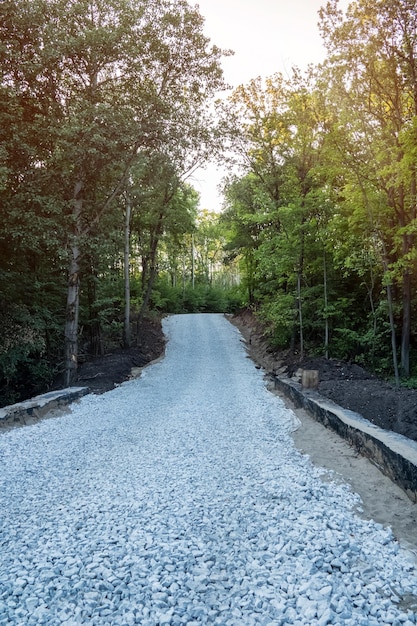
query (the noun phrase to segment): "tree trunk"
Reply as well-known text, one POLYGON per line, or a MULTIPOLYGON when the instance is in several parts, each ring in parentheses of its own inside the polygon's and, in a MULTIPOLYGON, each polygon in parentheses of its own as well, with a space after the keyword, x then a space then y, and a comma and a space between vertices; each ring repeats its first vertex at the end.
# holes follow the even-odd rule
POLYGON ((143 301, 138 315, 137 328, 137 336, 139 341, 140 333, 140 328, 146 311, 148 307, 150 298, 155 280, 157 275, 157 252, 159 243, 163 230, 163 224, 164 214, 162 211, 158 218, 158 220, 151 238, 151 242, 149 258, 149 276, 143 301))
POLYGON ((130 229, 131 209, 131 205, 129 193, 127 191, 126 198, 125 221, 124 256, 124 296, 125 300, 124 317, 124 322, 123 343, 125 348, 129 348, 131 345, 130 312, 130 273, 129 269, 130 255, 130 229))
POLYGON ((101 356, 103 353, 103 349, 101 335, 101 325, 97 313, 96 295, 97 275, 94 269, 94 262, 91 257, 89 260, 89 274, 87 282, 88 307, 89 315, 89 321, 88 325, 89 329, 89 345, 90 353, 94 356, 101 356))
POLYGON ((324 294, 324 299, 325 321, 325 331, 324 344, 325 358, 328 359, 329 357, 329 330, 328 307, 328 296, 327 273, 327 269, 326 252, 324 249, 323 258, 323 272, 324 294))
POLYGON ((377 335, 377 317, 375 307, 374 299, 373 295, 375 286, 374 272, 373 271, 372 264, 370 264, 370 280, 371 282, 369 288, 367 288, 368 294, 371 310, 373 323, 372 328, 373 337, 372 341, 371 358, 371 362, 374 367, 375 361, 376 337, 377 335))
MULTIPOLYGON (((403 375, 408 378, 410 375, 410 345, 411 331, 412 273, 409 268, 405 268, 403 275, 403 292, 402 296, 403 312, 402 326, 401 349, 401 370, 403 375)), ((408 223, 413 222, 416 218, 417 192, 417 185, 416 172, 413 170, 411 174, 410 194, 411 204, 411 208, 408 223)), ((406 259, 413 249, 415 244, 414 237, 410 232, 403 235, 403 254, 406 259)))
POLYGON ((299 270, 297 278, 297 291, 298 307, 299 329, 300 351, 300 360, 302 360, 304 356, 304 349, 303 326, 302 306, 301 289, 301 273, 299 270))
POLYGON ((195 287, 195 253, 194 238, 194 234, 192 234, 192 238, 191 255, 191 264, 192 284, 192 289, 196 288, 195 287))
POLYGON ((79 309, 80 259, 79 238, 81 230, 82 199, 81 194, 83 186, 82 182, 78 181, 74 187, 73 209, 74 227, 75 231, 73 235, 73 240, 70 249, 71 254, 68 279, 67 303, 66 310, 65 335, 65 386, 70 386, 75 382, 77 373, 78 363, 78 331, 79 309))
POLYGON ((157 269, 155 264, 151 268, 149 278, 145 295, 139 312, 138 319, 137 335, 140 336, 140 328, 146 311, 148 307, 150 298, 155 280, 157 275, 157 269))
MULTIPOLYGON (((399 371, 398 365, 396 333, 394 315, 394 310, 392 290, 392 286, 389 282, 386 287, 387 299, 388 304, 389 318, 391 333, 391 339, 392 355, 394 374, 396 387, 398 388, 400 384, 399 371)), ((388 264, 387 254, 384 243, 383 245, 383 255, 384 255, 382 260, 385 274, 386 272, 387 274, 389 265, 388 264)))
POLYGON ((71 247, 71 259, 69 273, 67 297, 66 319, 65 328, 65 387, 71 386, 75 382, 76 378, 78 363, 78 329, 79 307, 79 248, 75 243, 71 247))
POLYGON ((142 292, 144 292, 146 288, 147 281, 148 275, 148 265, 149 267, 148 256, 142 252, 141 259, 142 272, 141 277, 141 288, 142 292))
POLYGON ((185 296, 186 282, 186 252, 184 249, 183 253, 182 262, 182 293, 183 297, 185 296))
POLYGON ((80 252, 78 247, 75 243, 71 247, 71 259, 68 280, 67 305, 67 310, 65 324, 65 386, 69 388, 75 381, 77 373, 78 361, 78 326, 79 304, 80 272, 79 260, 80 256, 80 252))
POLYGON ((410 375, 410 346, 411 324, 411 301, 412 297, 411 278, 411 273, 407 270, 405 270, 403 278, 403 310, 402 325, 401 348, 401 371, 404 376, 408 378, 410 375))
POLYGON ((248 249, 245 254, 244 258, 245 258, 246 269, 247 279, 248 301, 250 306, 255 305, 255 293, 254 295, 255 287, 255 265, 254 254, 252 250, 248 249))
MULTIPOLYGON (((298 306, 299 328, 300 352, 300 360, 302 360, 304 356, 304 337, 303 326, 302 303, 301 282, 304 269, 304 234, 303 230, 304 218, 303 216, 301 223, 301 248, 299 261, 297 275, 297 292, 298 306)), ((304 207, 304 200, 302 204, 304 207)))
POLYGON ((399 374, 398 362, 397 357, 397 350, 396 337, 394 317, 393 306, 393 301, 392 294, 391 285, 387 285, 387 296, 389 312, 389 316, 391 332, 391 340, 392 352, 393 364, 395 380, 396 387, 398 388, 400 383, 399 374))

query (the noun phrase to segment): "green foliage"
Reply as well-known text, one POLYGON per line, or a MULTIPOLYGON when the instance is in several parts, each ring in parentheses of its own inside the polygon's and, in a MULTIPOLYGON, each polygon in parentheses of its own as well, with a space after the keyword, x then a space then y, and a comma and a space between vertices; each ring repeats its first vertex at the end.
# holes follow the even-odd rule
POLYGON ((294 296, 290 294, 277 293, 275 298, 267 301, 264 301, 260 307, 258 314, 259 318, 265 325, 272 345, 276 348, 284 348, 288 346, 293 332, 294 324, 294 320, 296 315, 295 302, 294 296))
POLYGON ((39 337, 45 337, 44 349, 36 342, 37 320, 58 319, 61 334, 64 330, 65 287, 70 295, 65 330, 65 364, 76 362, 78 340, 81 336, 83 354, 95 354, 106 349, 106 342, 117 342, 123 318, 123 286, 120 280, 123 255, 123 204, 120 200, 129 181, 132 187, 134 245, 142 258, 142 286, 131 289, 135 307, 145 302, 146 286, 154 279, 158 247, 164 237, 170 236, 173 247, 184 233, 192 231, 197 194, 180 181, 219 144, 209 100, 224 88, 220 61, 224 53, 203 34, 203 19, 198 10, 181 0, 91 0, 6 0, 0 6, 0 292, 16 327, 21 329, 24 338, 33 331, 32 339, 12 345, 1 353, 4 386, 11 390, 18 374, 33 357, 27 379, 46 380, 40 362, 62 362, 62 341, 51 341, 52 332, 39 330, 39 337), (26 303, 30 302, 31 320, 22 324, 20 317, 26 303))
POLYGON ((7 311, 4 307, 0 312, 0 322, 2 329, 2 334, 0 340, 0 406, 20 401, 42 392, 51 385, 58 371, 58 362, 57 358, 61 347, 59 342, 62 330, 51 317, 47 310, 30 311, 26 305, 11 306, 7 311))
POLYGON ((187 286, 183 292, 182 301, 182 312, 187 313, 191 313, 206 312, 206 299, 208 292, 208 288, 205 286, 199 286, 192 288, 191 286, 187 286))
POLYGON ((183 287, 173 287, 165 281, 159 281, 155 287, 152 296, 152 307, 163 313, 173 314, 206 312, 209 313, 232 313, 241 308, 243 303, 241 294, 238 288, 225 289, 208 285, 198 284, 193 287, 189 284, 183 287))
POLYGON ((304 345, 314 352, 358 361, 379 372, 397 371, 395 339, 400 346, 401 368, 406 374, 415 367, 408 357, 415 358, 416 316, 416 220, 417 158, 416 141, 417 82, 414 63, 417 54, 415 5, 395 0, 386 3, 358 0, 345 16, 332 1, 320 10, 322 32, 330 54, 325 64, 302 75, 295 69, 290 80, 278 74, 265 81, 258 79, 238 88, 221 110, 231 149, 243 175, 226 183, 226 214, 230 234, 226 248, 230 255, 241 260, 243 282, 248 285, 248 300, 258 308, 274 342, 281 347, 304 345))
POLYGON ((0 341, 0 393, 12 400, 50 383, 56 364, 61 363, 65 289, 71 260, 70 280, 80 281, 80 333, 84 354, 95 354, 121 341, 124 303, 123 267, 125 234, 130 228, 131 292, 132 314, 141 314, 148 305, 161 312, 230 312, 247 303, 257 307, 275 345, 282 347, 304 343, 320 354, 327 336, 329 355, 355 360, 384 373, 391 371, 391 337, 401 343, 402 370, 415 372, 417 325, 416 271, 417 105, 415 6, 396 0, 387 3, 358 0, 345 17, 331 1, 321 11, 321 29, 330 53, 324 65, 286 79, 280 74, 239 87, 220 107, 220 125, 214 124, 208 101, 224 87, 220 62, 223 52, 205 38, 201 14, 182 0, 122 1, 6 0, 0 4, 0 278, 2 337, 0 341), (225 212, 221 217, 198 209, 198 193, 181 181, 212 152, 231 154, 241 168, 241 177, 231 177, 225 184, 225 212), (129 224, 124 223, 127 190, 132 212, 129 224), (388 292, 393 316, 389 322, 388 292))
POLYGON ((417 377, 415 376, 413 376, 405 380, 402 380, 401 383, 402 386, 411 389, 417 389, 417 377))

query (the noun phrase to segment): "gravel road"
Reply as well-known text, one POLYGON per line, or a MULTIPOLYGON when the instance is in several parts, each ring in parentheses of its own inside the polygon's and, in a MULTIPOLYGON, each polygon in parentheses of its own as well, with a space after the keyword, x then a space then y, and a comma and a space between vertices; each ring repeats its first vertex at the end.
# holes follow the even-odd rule
POLYGON ((295 449, 290 434, 296 418, 281 400, 267 391, 262 374, 247 357, 238 332, 222 315, 170 316, 163 325, 169 340, 164 360, 144 370, 142 377, 103 395, 85 397, 66 415, 0 434, 0 625, 81 624, 123 626, 191 625, 317 625, 374 626, 417 624, 417 574, 412 555, 400 547, 389 529, 359 518, 354 511, 360 500, 348 487, 319 477, 324 473, 295 449))

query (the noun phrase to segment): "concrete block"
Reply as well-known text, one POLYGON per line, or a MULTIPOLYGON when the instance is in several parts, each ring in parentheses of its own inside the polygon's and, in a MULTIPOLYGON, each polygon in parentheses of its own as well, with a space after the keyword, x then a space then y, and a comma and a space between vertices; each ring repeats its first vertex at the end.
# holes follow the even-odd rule
POLYGON ((417 442, 394 432, 385 430, 373 424, 357 413, 343 408, 322 396, 318 392, 305 389, 300 384, 288 379, 273 377, 275 387, 291 399, 295 406, 304 408, 319 422, 337 433, 352 444, 359 453, 368 458, 386 475, 394 482, 400 486, 414 502, 417 502, 417 442))
POLYGON ((65 389, 48 392, 22 402, 0 408, 0 427, 3 426, 9 427, 15 425, 20 425, 33 423, 43 417, 52 410, 62 408, 68 405, 72 402, 89 393, 89 387, 70 387, 65 389))

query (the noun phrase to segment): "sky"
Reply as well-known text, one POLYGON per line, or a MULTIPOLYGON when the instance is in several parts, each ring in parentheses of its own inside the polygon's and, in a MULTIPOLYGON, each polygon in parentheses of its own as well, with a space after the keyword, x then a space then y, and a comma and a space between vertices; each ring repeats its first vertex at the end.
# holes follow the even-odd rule
MULTIPOLYGON (((212 43, 224 49, 231 49, 235 52, 234 56, 224 59, 222 63, 226 82, 233 87, 247 83, 253 78, 270 76, 276 72, 280 72, 285 76, 289 76, 294 65, 305 70, 310 63, 317 64, 325 59, 325 51, 317 24, 319 19, 318 14, 320 7, 326 4, 325 0, 189 0, 192 5, 198 4, 201 15, 205 18, 205 35, 211 39, 212 43)), ((211 164, 204 169, 199 169, 189 181, 196 190, 201 194, 200 207, 211 210, 220 210, 222 199, 217 188, 225 172, 211 164)), ((340 7, 345 10, 349 0, 339 0, 340 7)))

